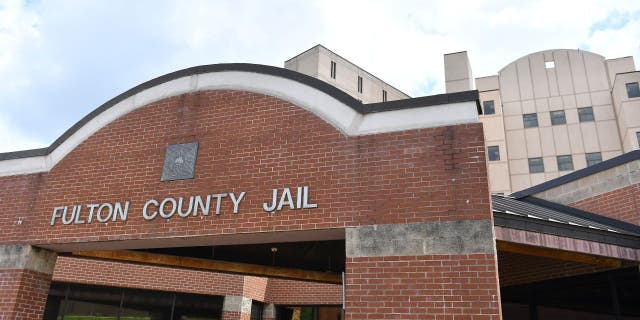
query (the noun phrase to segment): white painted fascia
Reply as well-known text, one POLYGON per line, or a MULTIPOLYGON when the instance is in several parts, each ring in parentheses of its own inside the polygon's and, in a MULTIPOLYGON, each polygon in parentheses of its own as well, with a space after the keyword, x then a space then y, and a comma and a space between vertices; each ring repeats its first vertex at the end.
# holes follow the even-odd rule
POLYGON ((272 75, 243 71, 221 71, 191 75, 168 81, 144 90, 117 103, 91 119, 66 139, 48 155, 14 159, 0 161, 0 176, 6 176, 44 172, 48 172, 68 154, 92 135, 112 122, 132 111, 163 99, 191 92, 210 90, 241 90, 273 96, 289 102, 311 112, 330 124, 347 136, 355 136, 475 122, 479 122, 475 101, 379 112, 362 115, 344 103, 323 91, 297 81, 272 75))
POLYGON ((457 124, 478 122, 478 115, 475 101, 465 102, 413 108, 366 114, 363 118, 359 126, 355 135, 375 134, 380 133, 433 127, 453 125, 457 124))

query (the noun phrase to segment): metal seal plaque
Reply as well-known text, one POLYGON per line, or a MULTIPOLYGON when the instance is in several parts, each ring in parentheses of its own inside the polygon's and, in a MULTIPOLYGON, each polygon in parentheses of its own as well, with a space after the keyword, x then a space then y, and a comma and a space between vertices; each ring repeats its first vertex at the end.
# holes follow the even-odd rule
POLYGON ((188 179, 193 179, 195 172, 195 165, 197 154, 198 144, 196 141, 191 143, 178 144, 172 145, 168 145, 166 149, 161 181, 168 181, 188 179))

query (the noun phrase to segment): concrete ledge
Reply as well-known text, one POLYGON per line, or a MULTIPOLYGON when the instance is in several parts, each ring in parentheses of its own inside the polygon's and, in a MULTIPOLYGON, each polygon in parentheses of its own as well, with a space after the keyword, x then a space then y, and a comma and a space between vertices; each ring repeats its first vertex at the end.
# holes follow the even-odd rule
POLYGON ((621 188, 640 183, 640 160, 635 160, 612 168, 589 175, 550 189, 541 192, 533 195, 546 200, 563 204, 569 204, 621 188))
POLYGON ((241 296, 225 296, 223 304, 223 311, 238 312, 247 314, 251 314, 252 299, 241 296))
POLYGON ((13 269, 25 269, 47 274, 53 274, 57 254, 54 252, 39 248, 33 247, 29 245, 0 245, 0 270, 13 269))
MULTIPOLYGON (((598 181, 586 181, 590 176, 595 175, 602 174, 602 177, 593 179, 600 181, 606 180, 616 175, 616 171, 619 173, 625 171, 623 167, 627 164, 640 161, 640 150, 634 150, 618 156, 588 167, 578 170, 548 181, 511 194, 512 197, 519 199, 534 195, 539 198, 543 198, 543 192, 556 188, 561 188, 556 190, 562 192, 562 187, 568 188, 569 184, 578 181, 583 181, 583 184, 592 184, 598 181), (613 173, 604 171, 609 171, 611 168, 613 173)), ((638 171, 638 164, 631 164, 628 168, 629 173, 638 171)), ((640 176, 635 172, 636 177, 628 177, 636 181, 640 181, 640 176)), ((572 186, 581 186, 579 182, 572 186)))
POLYGON ((444 254, 454 255, 480 253, 495 253, 495 242, 493 236, 493 226, 490 220, 465 220, 459 221, 419 223, 380 225, 346 228, 346 257, 366 257, 412 255, 421 255, 444 254))

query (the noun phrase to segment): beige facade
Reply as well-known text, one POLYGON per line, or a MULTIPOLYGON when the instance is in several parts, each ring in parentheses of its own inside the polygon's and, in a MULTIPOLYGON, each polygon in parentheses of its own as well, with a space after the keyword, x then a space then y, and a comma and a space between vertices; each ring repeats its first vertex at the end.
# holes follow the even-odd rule
MULTIPOLYGON (((508 64, 495 75, 474 79, 484 113, 480 118, 484 126, 490 186, 493 193, 512 193, 639 148, 640 138, 640 97, 633 96, 640 80, 640 71, 637 71, 632 57, 609 59, 597 54, 580 50, 558 49, 532 53, 508 64)), ((383 102, 383 90, 387 100, 408 99, 407 95, 322 46, 318 45, 285 62, 285 67, 314 77, 333 85, 365 103, 383 102)), ((474 90, 474 80, 467 52, 444 54, 446 93, 474 90)))
MULTIPOLYGON (((640 82, 640 72, 636 71, 633 58, 629 57, 608 60, 601 56, 587 51, 562 49, 537 52, 525 56, 507 65, 494 76, 477 78, 476 83, 484 113, 481 117, 484 127, 488 154, 497 147, 500 158, 487 156, 491 191, 495 193, 509 193, 518 191, 638 148, 638 137, 640 129, 640 99, 627 90, 627 85, 640 82)), ((445 55, 445 78, 449 84, 449 70, 469 70, 468 78, 472 77, 466 52, 445 55)), ((470 85, 453 88, 447 85, 447 93, 474 89, 470 85)))
POLYGON ((321 45, 316 45, 308 50, 286 61, 285 62, 285 68, 291 70, 296 71, 317 78, 338 88, 364 103, 371 103, 411 98, 408 95, 395 88, 321 45))

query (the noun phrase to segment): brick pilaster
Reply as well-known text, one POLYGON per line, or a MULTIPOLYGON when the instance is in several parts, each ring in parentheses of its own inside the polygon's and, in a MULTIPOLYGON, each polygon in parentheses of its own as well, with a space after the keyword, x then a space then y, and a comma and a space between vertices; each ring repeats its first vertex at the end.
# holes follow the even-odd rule
POLYGON ((0 319, 42 319, 49 289, 56 258, 56 253, 47 250, 35 248, 28 245, 1 245, 0 250, 0 319))
POLYGON ((250 320, 251 311, 252 299, 241 296, 225 296, 223 305, 222 320, 250 320))
POLYGON ((491 220, 468 220, 462 221, 363 226, 347 229, 346 246, 346 319, 424 319, 425 314, 435 318, 450 319, 455 318, 493 320, 501 319, 497 268, 491 220))

